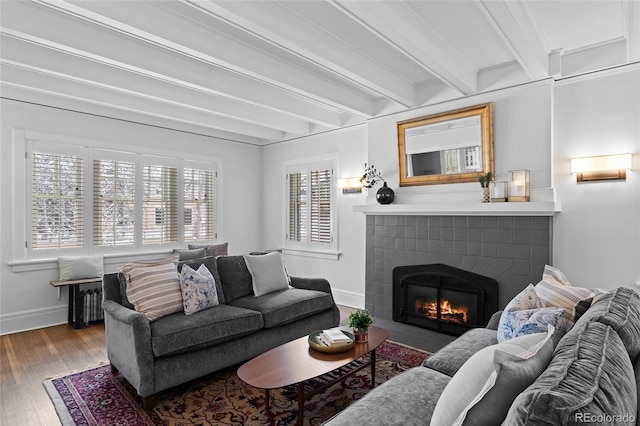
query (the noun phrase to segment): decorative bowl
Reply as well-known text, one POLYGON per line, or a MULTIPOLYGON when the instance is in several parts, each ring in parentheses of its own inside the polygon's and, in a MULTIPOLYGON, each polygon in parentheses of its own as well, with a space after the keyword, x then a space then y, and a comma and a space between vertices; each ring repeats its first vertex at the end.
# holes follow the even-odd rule
POLYGON ((318 337, 324 330, 317 330, 308 335, 308 341, 309 345, 312 349, 320 352, 329 353, 337 353, 344 352, 349 350, 354 347, 355 338, 353 334, 344 330, 340 330, 351 339, 350 343, 342 344, 341 345, 327 346, 319 342, 318 337))

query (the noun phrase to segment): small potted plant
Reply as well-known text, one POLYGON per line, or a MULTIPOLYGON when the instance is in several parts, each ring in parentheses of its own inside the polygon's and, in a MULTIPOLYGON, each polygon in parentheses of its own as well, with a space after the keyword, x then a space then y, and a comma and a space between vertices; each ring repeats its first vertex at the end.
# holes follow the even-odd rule
POLYGON ((492 172, 488 172, 485 174, 478 174, 478 181, 482 188, 482 202, 485 203, 491 202, 490 201, 489 183, 493 180, 493 176, 492 172))
POLYGON ((373 320, 368 310, 366 309, 356 309, 356 311, 349 313, 349 321, 348 323, 349 327, 353 327, 354 335, 356 339, 356 342, 366 342, 368 338, 368 328, 373 324, 373 320))

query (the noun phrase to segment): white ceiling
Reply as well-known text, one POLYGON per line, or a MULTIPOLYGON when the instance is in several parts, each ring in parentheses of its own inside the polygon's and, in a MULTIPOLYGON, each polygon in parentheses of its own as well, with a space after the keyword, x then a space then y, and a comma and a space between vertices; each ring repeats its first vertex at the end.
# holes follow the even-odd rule
POLYGON ((640 0, 566 1, 465 0, 461 1, 214 1, 210 0, 156 1, 1 1, 0 5, 1 27, 0 50, 1 96, 203 134, 239 142, 261 145, 357 124, 377 116, 532 81, 576 75, 640 60, 640 0))

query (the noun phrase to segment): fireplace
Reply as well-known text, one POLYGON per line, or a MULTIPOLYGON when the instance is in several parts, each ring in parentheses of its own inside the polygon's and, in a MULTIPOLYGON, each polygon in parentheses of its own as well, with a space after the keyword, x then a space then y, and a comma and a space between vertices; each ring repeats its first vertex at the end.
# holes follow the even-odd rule
POLYGON ((442 264, 398 266, 393 271, 393 320, 449 334, 459 335, 472 328, 485 326, 492 314, 498 310, 498 282, 494 279, 442 264))

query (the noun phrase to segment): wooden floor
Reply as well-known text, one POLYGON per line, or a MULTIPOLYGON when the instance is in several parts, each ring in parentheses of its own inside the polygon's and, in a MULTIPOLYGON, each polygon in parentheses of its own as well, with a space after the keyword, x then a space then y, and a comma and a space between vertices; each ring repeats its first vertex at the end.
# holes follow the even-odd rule
MULTIPOLYGON (((104 324, 93 324, 88 327, 76 330, 66 324, 31 331, 0 336, 0 425, 36 425, 40 426, 59 425, 60 421, 43 385, 45 379, 58 377, 107 363, 105 332, 104 324)), ((420 347, 419 341, 434 341, 434 338, 417 338, 420 331, 413 327, 394 324, 390 321, 376 320, 382 327, 391 330, 393 340, 420 347), (411 331, 404 340, 402 330, 395 327, 409 327, 411 331)), ((340 324, 346 324, 352 308, 339 306, 341 317, 340 324)))
POLYGON ((43 385, 44 379, 66 375, 71 372, 83 370, 107 362, 104 324, 96 324, 76 331, 67 324, 25 332, 0 336, 0 425, 59 425, 60 421, 43 385))
MULTIPOLYGON (((66 324, 25 332, 0 336, 0 425, 59 425, 60 421, 43 385, 45 379, 62 376, 72 372, 79 371, 108 362, 106 350, 104 324, 93 324, 88 327, 76 330, 66 324)), ((351 309, 341 307, 341 323, 345 322, 351 309)))

